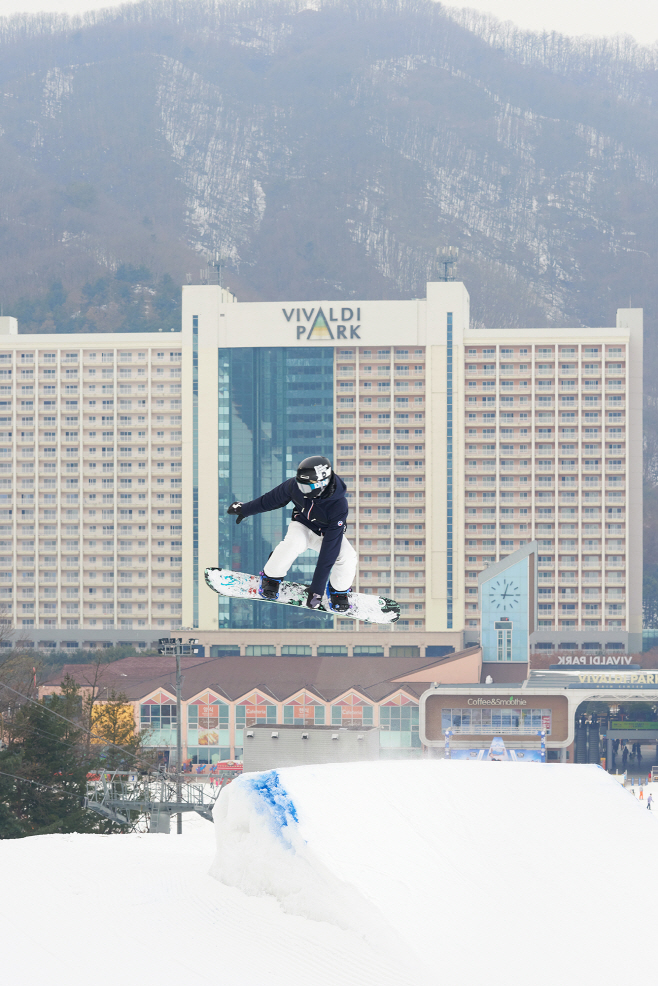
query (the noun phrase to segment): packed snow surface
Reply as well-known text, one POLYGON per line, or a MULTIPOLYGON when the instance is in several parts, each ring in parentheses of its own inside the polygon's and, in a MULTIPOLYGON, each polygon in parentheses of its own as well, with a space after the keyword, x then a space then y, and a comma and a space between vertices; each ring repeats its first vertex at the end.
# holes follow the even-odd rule
POLYGON ((411 986, 402 956, 392 967, 355 933, 285 913, 274 897, 252 898, 213 879, 208 872, 214 853, 213 824, 196 816, 184 816, 184 835, 53 835, 0 842, 0 982, 5 986, 102 986, 193 983, 197 986, 255 986, 289 986, 300 977, 316 986, 411 986))
POLYGON ((215 826, 197 817, 184 817, 184 835, 47 836, 0 842, 0 981, 33 986, 115 986, 117 977, 128 984, 152 982, 238 983, 286 986, 300 979, 318 986, 439 986, 464 982, 571 986, 584 981, 615 983, 627 979, 631 941, 633 976, 652 983, 655 892, 657 886, 656 815, 597 767, 427 761, 367 763, 307 767, 245 775, 222 792, 215 810, 215 826))
MULTIPOLYGON (((425 972, 433 983, 486 982, 488 986, 525 981, 537 986, 597 979, 610 983, 628 976, 628 954, 619 941, 651 941, 655 923, 655 895, 658 885, 655 816, 598 766, 585 766, 445 761, 403 762, 399 761, 290 768, 244 776, 228 788, 214 808, 218 852, 211 871, 219 880, 252 895, 276 896, 286 912, 356 933, 391 966, 403 955, 410 982, 425 972)), ((654 964, 647 948, 634 950, 634 974, 650 973, 654 964)))

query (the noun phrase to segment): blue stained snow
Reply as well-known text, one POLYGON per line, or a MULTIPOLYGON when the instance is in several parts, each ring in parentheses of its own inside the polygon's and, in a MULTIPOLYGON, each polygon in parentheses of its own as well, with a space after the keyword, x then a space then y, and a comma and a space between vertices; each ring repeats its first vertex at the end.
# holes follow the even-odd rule
POLYGON ((267 811, 275 825, 280 829, 288 825, 291 821, 298 822, 297 810, 290 796, 281 783, 278 771, 272 770, 244 779, 258 797, 258 803, 260 807, 267 811))

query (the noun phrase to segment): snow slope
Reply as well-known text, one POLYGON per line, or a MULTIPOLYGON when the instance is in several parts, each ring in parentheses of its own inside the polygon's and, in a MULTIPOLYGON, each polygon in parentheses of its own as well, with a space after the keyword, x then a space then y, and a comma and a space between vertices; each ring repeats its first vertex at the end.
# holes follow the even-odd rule
POLYGON ((266 983, 270 986, 290 986, 295 969, 313 970, 312 982, 318 986, 411 986, 403 961, 390 965, 355 933, 287 914, 273 897, 256 899, 211 878, 208 872, 215 848, 213 825, 197 817, 184 818, 184 835, 49 836, 0 841, 0 983, 29 986, 116 986, 117 982, 128 984, 193 982, 200 985, 266 983))
MULTIPOLYGON (((652 940, 658 871, 655 816, 598 767, 449 761, 400 761, 290 768, 242 777, 228 788, 215 807, 217 853, 211 872, 220 880, 251 895, 274 895, 287 912, 358 933, 389 964, 403 956, 413 981, 426 969, 431 982, 485 982, 490 986, 524 980, 536 986, 594 980, 613 982, 628 976, 628 954, 614 942, 652 940)), ((653 972, 649 949, 634 950, 633 971, 639 977, 653 972)))
MULTIPOLYGON (((203 986, 223 982, 288 986, 300 976, 315 986, 431 986, 463 982, 574 986, 584 978, 608 984, 627 979, 629 952, 618 943, 653 941, 656 870, 656 817, 603 771, 590 767, 428 761, 365 763, 298 768, 244 776, 224 790, 215 809, 215 826, 197 817, 184 820, 184 835, 49 836, 0 842, 0 981, 38 986, 115 986, 118 977, 127 983, 193 981, 203 986)), ((650 946, 633 948, 633 975, 653 982, 650 946)))

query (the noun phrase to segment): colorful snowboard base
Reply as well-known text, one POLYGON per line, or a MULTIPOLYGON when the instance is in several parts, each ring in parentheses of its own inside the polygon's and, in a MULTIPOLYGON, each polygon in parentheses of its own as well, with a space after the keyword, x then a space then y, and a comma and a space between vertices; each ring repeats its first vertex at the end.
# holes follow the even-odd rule
MULTIPOLYGON (((219 568, 205 568, 205 583, 215 592, 225 596, 301 607, 306 605, 308 586, 297 583, 282 581, 280 585, 279 596, 276 600, 265 600, 258 592, 261 577, 219 568)), ((350 607, 347 612, 337 613, 331 610, 328 598, 325 592, 321 606, 316 610, 308 611, 321 613, 330 617, 350 618, 368 623, 378 623, 385 624, 394 623, 400 618, 400 606, 396 601, 388 598, 355 592, 350 593, 350 607)))

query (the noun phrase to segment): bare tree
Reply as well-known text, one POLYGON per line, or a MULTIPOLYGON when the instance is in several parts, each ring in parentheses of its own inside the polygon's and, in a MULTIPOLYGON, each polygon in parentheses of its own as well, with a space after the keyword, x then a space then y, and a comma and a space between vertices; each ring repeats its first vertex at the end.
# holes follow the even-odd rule
POLYGON ((11 616, 5 604, 0 609, 0 644, 9 641, 13 643, 11 648, 0 647, 0 740, 2 738, 8 722, 16 710, 27 700, 36 697, 38 680, 44 665, 26 645, 26 637, 12 627, 11 616))

